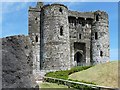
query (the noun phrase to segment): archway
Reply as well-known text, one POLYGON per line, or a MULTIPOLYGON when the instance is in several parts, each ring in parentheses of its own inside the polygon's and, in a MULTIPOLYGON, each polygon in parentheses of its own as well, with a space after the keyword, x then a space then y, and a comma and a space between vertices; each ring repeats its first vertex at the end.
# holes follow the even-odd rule
POLYGON ((77 66, 81 65, 83 57, 83 56, 80 52, 76 52, 74 56, 74 61, 76 61, 77 66))

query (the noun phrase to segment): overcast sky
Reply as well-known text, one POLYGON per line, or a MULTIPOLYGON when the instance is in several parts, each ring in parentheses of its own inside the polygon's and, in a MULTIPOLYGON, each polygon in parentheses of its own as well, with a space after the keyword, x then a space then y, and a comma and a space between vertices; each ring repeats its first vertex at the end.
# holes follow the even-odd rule
MULTIPOLYGON (((8 36, 21 34, 28 35, 28 8, 29 6, 33 6, 33 8, 36 4, 36 2, 10 2, 12 3, 5 2, 7 3, 2 3, 2 10, 0 8, 0 11, 2 11, 2 17, 0 15, 0 19, 2 19, 2 21, 0 21, 0 25, 2 26, 2 35, 0 37, 4 37, 8 36)), ((106 11, 109 15, 109 23, 110 39, 110 48, 111 60, 118 60, 118 3, 116 2, 100 2, 102 3, 98 2, 88 2, 90 3, 86 2, 66 2, 68 3, 62 2, 64 4, 71 10, 79 11, 83 12, 84 11, 92 11, 101 10, 106 11)), ((49 4, 47 3, 49 2, 45 3, 45 4, 49 4)))

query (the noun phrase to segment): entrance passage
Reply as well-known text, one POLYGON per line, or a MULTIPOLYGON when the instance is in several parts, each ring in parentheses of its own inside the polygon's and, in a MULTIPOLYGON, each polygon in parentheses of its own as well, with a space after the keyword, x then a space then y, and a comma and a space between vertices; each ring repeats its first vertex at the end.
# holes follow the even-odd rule
POLYGON ((74 61, 76 61, 77 66, 81 65, 83 57, 83 55, 79 52, 77 52, 74 56, 74 61))

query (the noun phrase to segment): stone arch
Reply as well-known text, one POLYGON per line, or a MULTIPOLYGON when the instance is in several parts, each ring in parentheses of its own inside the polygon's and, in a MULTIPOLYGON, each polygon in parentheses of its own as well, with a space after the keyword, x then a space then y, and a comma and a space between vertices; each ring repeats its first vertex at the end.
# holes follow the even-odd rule
POLYGON ((74 60, 77 66, 80 66, 82 64, 83 60, 83 56, 82 51, 76 51, 74 55, 74 60))

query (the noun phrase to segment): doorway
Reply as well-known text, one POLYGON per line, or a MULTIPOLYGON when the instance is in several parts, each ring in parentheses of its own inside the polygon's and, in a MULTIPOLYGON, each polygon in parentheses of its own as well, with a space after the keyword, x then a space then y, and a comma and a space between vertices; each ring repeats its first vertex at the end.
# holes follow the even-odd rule
POLYGON ((83 60, 83 56, 80 52, 76 52, 74 56, 74 61, 75 61, 77 66, 80 66, 83 60))

